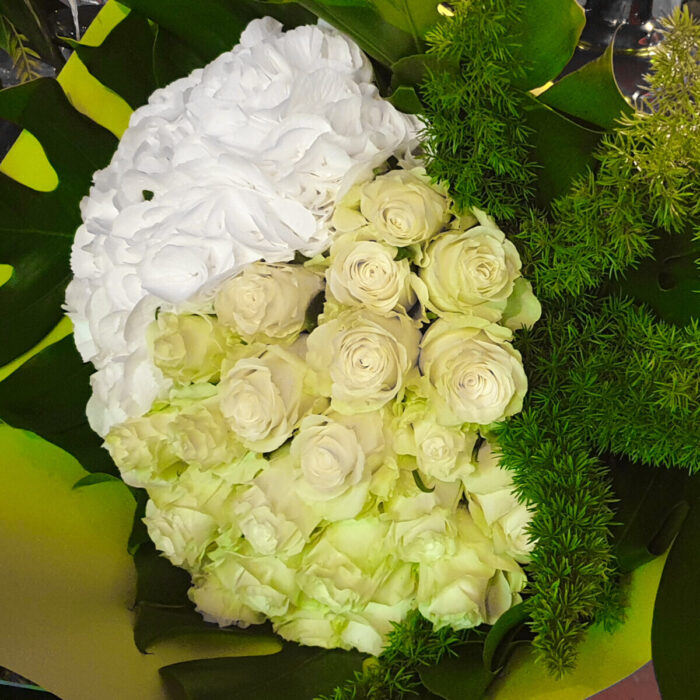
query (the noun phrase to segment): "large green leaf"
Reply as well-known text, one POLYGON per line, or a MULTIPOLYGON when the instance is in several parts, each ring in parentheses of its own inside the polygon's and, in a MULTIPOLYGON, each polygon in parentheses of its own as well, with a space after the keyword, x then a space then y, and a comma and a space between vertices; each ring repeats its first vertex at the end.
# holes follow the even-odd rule
POLYGON ((107 451, 101 447, 102 440, 89 428, 85 415, 85 406, 90 394, 89 376, 93 370, 91 366, 84 364, 75 348, 72 337, 67 337, 40 352, 0 383, 0 418, 14 427, 30 430, 75 456, 86 470, 93 472, 99 471, 114 474, 118 472, 107 451))
POLYGON ((81 222, 78 205, 81 197, 87 193, 94 170, 106 166, 116 145, 112 135, 80 114, 71 107, 59 85, 53 79, 39 79, 26 84, 0 91, 0 118, 7 119, 32 132, 40 141, 59 178, 59 187, 51 193, 41 193, 19 184, 4 175, 0 177, 0 262, 14 266, 12 278, 0 288, 0 325, 13 331, 4 337, 0 349, 0 366, 26 351, 43 338, 61 318, 65 287, 70 277, 69 262, 70 249, 75 231, 81 222))
POLYGON ((697 660, 700 647, 700 559, 698 555, 698 543, 700 539, 700 474, 689 482, 687 494, 691 502, 690 512, 673 545, 665 565, 655 602, 652 626, 652 657, 659 687, 664 700, 685 700, 697 696, 697 690, 700 685, 700 665, 697 660))
POLYGON ((524 112, 525 123, 532 131, 530 142, 532 146, 531 158, 542 167, 538 172, 537 187, 538 204, 547 206, 553 199, 566 193, 575 177, 584 173, 586 169, 594 165, 593 153, 600 140, 602 133, 588 129, 563 116, 534 98, 530 98, 525 105, 524 112))
POLYGON ((610 466, 613 479, 613 488, 617 499, 615 520, 617 524, 611 529, 616 557, 620 571, 627 573, 665 552, 671 544, 682 526, 689 509, 687 490, 691 477, 683 470, 672 470, 633 463, 623 457, 608 456, 605 460, 610 466))
POLYGON ((331 691, 361 669, 363 656, 356 652, 305 647, 286 643, 278 654, 253 657, 208 659, 174 664, 160 669, 164 678, 188 700, 259 700, 263 698, 291 700, 308 700, 331 691))
POLYGON ((584 12, 576 0, 526 0, 523 11, 509 28, 508 35, 519 47, 513 51, 513 57, 522 67, 524 72, 522 77, 514 78, 514 84, 521 89, 528 90, 541 86, 557 77, 572 57, 585 23, 584 12))
POLYGON ((0 0, 0 14, 8 19, 18 31, 25 35, 34 49, 38 52, 44 61, 58 68, 62 66, 64 61, 57 47, 53 42, 53 38, 46 22, 46 10, 38 0, 0 0))
POLYGON ((651 307, 662 320, 681 326, 687 325, 694 319, 700 319, 700 273, 696 262, 700 257, 700 240, 692 238, 689 232, 680 234, 663 233, 653 243, 653 256, 642 261, 636 269, 627 272, 624 279, 615 284, 614 288, 651 307))
POLYGON ((526 624, 530 618, 529 611, 526 602, 521 602, 508 610, 499 618, 489 631, 484 641, 483 660, 486 670, 492 673, 497 673, 504 667, 510 655, 517 645, 528 643, 532 639, 532 635, 526 624))
POLYGON ((421 680, 427 689, 439 697, 448 700, 478 700, 484 696, 495 675, 486 668, 483 662, 483 641, 474 641, 466 643, 457 649, 459 655, 453 656, 445 656, 439 663, 429 667, 421 668, 420 673, 421 680))
POLYGON ((612 42, 601 56, 566 76, 539 96, 540 101, 565 113, 606 129, 613 129, 622 115, 631 115, 635 112, 619 90, 613 71, 613 46, 612 42))
POLYGON ((153 55, 152 59, 154 80, 157 87, 163 87, 178 79, 187 75, 197 68, 203 67, 206 63, 204 58, 185 42, 159 25, 155 25, 156 35, 153 47, 153 55))
POLYGON ((146 103, 148 98, 157 86, 153 70, 153 57, 155 33, 145 17, 135 11, 131 11, 111 32, 99 47, 86 46, 78 42, 69 42, 92 75, 104 85, 118 93, 134 109, 146 103))

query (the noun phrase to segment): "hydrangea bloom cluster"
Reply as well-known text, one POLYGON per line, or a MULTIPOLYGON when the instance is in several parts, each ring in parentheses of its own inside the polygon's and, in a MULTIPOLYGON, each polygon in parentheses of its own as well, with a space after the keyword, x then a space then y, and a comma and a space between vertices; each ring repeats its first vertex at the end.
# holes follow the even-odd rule
POLYGON ((520 357, 510 342, 513 330, 537 320, 540 306, 521 275, 519 253, 484 212, 456 215, 446 191, 415 167, 381 171, 352 186, 336 206, 331 219, 332 242, 327 251, 292 262, 254 262, 222 280, 209 297, 179 313, 161 309, 146 331, 151 362, 173 383, 168 395, 143 416, 131 418, 112 428, 105 441, 126 482, 149 490, 146 520, 150 536, 166 557, 192 574, 191 598, 205 618, 223 624, 252 625, 270 619, 279 635, 302 643, 379 653, 392 624, 416 608, 437 627, 463 628, 493 622, 517 601, 525 580, 521 567, 532 545, 525 534, 530 512, 514 498, 509 473, 499 467, 488 438, 488 426, 520 411, 527 384, 520 357))
POLYGON ((273 262, 292 260, 297 250, 309 256, 329 247, 329 221, 335 201, 391 156, 402 157, 416 147, 419 121, 401 113, 380 97, 372 79, 371 64, 354 43, 328 26, 304 26, 284 33, 278 21, 268 18, 251 22, 237 46, 204 68, 152 94, 149 103, 135 112, 109 167, 96 173, 90 195, 80 204, 84 223, 77 232, 72 255, 73 280, 67 291, 67 310, 74 323, 76 342, 84 360, 94 362, 93 394, 87 409, 92 429, 104 436, 113 425, 147 412, 155 398, 166 395, 171 384, 148 360, 144 332, 156 309, 168 304, 173 309, 209 293, 224 279, 258 260, 273 262))

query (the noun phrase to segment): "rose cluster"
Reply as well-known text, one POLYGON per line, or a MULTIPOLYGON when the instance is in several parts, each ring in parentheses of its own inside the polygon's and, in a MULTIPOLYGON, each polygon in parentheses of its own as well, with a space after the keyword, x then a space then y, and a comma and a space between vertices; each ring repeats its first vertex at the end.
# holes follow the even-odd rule
POLYGON ((519 564, 526 561, 532 544, 526 535, 530 512, 514 495, 509 473, 498 465, 488 426, 520 411, 527 384, 519 353, 510 345, 513 330, 536 321, 540 312, 514 246, 484 212, 456 214, 445 188, 431 183, 422 168, 381 170, 350 189, 333 210, 330 248, 294 262, 253 262, 212 289, 208 297, 180 312, 161 308, 147 332, 151 362, 173 383, 169 394, 144 415, 124 421, 110 430, 105 442, 127 483, 149 489, 145 522, 152 540, 169 560, 193 574, 190 597, 207 620, 244 626, 270 619, 279 635, 306 644, 357 649, 378 655, 392 624, 416 608, 437 627, 463 628, 493 622, 518 600, 526 579, 519 564))

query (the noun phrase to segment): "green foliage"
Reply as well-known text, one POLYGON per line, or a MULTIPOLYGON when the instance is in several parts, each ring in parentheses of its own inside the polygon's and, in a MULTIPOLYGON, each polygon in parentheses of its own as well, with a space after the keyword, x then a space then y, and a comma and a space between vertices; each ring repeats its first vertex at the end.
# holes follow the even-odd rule
POLYGON ((43 0, 0 0, 0 16, 13 25, 17 32, 25 37, 31 47, 41 56, 42 60, 59 69, 65 61, 59 51, 46 21, 46 13, 43 0))
POLYGON ((8 54, 14 66, 20 82, 26 82, 40 76, 40 56, 28 43, 27 38, 17 30, 7 18, 0 16, 0 49, 8 54))
POLYGON ((416 611, 411 611, 402 622, 394 625, 394 630, 389 634, 386 650, 372 663, 366 664, 362 673, 356 673, 354 677, 335 689, 333 694, 321 697, 317 700, 399 700, 410 695, 419 695, 423 689, 423 683, 420 676, 421 669, 437 664, 447 655, 457 655, 457 646, 470 641, 475 642, 483 638, 483 633, 476 630, 455 631, 449 628, 434 631, 432 625, 416 611))
POLYGON ((508 22, 517 20, 524 7, 522 0, 514 3, 506 0, 488 0, 483 3, 460 3, 451 21, 440 24, 428 34, 429 52, 440 60, 454 62, 458 67, 453 70, 430 71, 422 90, 426 118, 425 147, 430 158, 429 171, 435 179, 449 182, 459 207, 468 208, 474 206, 484 209, 497 218, 512 219, 534 194, 535 167, 528 159, 529 131, 523 122, 522 111, 526 96, 510 85, 515 76, 524 76, 524 68, 512 57, 516 46, 507 34, 508 22))

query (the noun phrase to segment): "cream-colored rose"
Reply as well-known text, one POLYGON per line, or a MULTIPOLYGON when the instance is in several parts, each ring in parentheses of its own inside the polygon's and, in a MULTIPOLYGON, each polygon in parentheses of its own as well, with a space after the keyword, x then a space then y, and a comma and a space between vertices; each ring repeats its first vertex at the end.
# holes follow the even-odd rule
POLYGON ((523 368, 520 353, 511 346, 507 339, 510 334, 506 329, 485 323, 478 327, 473 324, 480 319, 465 319, 462 326, 440 319, 432 325, 423 338, 419 363, 422 372, 429 382, 440 422, 447 426, 466 423, 486 425, 519 412, 527 389, 527 380, 523 368))
POLYGON ((280 346, 269 346, 256 352, 253 356, 240 359, 225 373, 219 386, 219 399, 221 411, 231 429, 245 446, 257 452, 269 452, 283 444, 290 436, 309 407, 309 399, 304 390, 307 367, 297 354, 280 346))
POLYGON ((530 282, 521 277, 516 279, 513 291, 508 299, 502 316, 501 323, 511 330, 517 330, 524 327, 531 327, 539 320, 542 311, 541 304, 534 294, 530 282))
POLYGON ((206 549, 214 540, 217 534, 217 526, 213 517, 206 513, 175 501, 166 503, 160 508, 153 500, 149 500, 146 506, 146 516, 143 520, 147 527, 149 536, 157 548, 161 552, 176 566, 182 566, 192 570, 197 568, 204 555, 206 549))
POLYGON ((257 556, 245 548, 240 552, 220 549, 208 554, 211 561, 200 576, 194 578, 194 586, 187 593, 205 619, 223 626, 235 624, 241 627, 262 623, 268 617, 284 615, 298 594, 294 571, 278 558, 270 556, 257 556))
POLYGON ((525 503, 520 503, 517 497, 510 472, 500 466, 498 457, 488 441, 482 444, 478 454, 476 470, 463 479, 470 512, 476 524, 493 542, 496 553, 505 553, 521 563, 528 563, 534 544, 527 533, 532 519, 532 513, 525 503))
POLYGON ((420 564, 417 597, 418 607, 422 615, 432 622, 437 629, 448 626, 458 630, 480 625, 484 622, 493 623, 501 613, 521 600, 517 594, 524 584, 524 577, 520 568, 511 558, 495 555, 488 539, 478 529, 465 509, 460 507, 454 515, 456 529, 458 533, 453 553, 438 560, 420 564))
POLYGON ((454 523, 450 516, 450 511, 442 508, 434 508, 431 512, 408 520, 399 520, 392 523, 390 535, 396 546, 396 551, 402 560, 416 563, 436 561, 454 553, 456 532, 454 523))
POLYGON ((413 595, 415 585, 410 564, 399 562, 388 548, 387 539, 389 524, 376 518, 363 518, 356 520, 346 520, 333 523, 324 530, 314 544, 304 552, 297 578, 299 586, 307 596, 327 606, 335 612, 346 612, 360 608, 371 601, 386 605, 394 605, 413 595))
POLYGON ((275 632, 284 639, 304 645, 326 648, 336 648, 343 646, 338 631, 339 626, 337 616, 328 607, 303 596, 303 600, 298 607, 290 609, 287 614, 278 617, 273 620, 275 632))
POLYGON ((378 409, 397 396, 403 387, 405 378, 416 362, 420 333, 408 317, 396 312, 383 316, 357 309, 345 311, 332 320, 321 324, 309 335, 307 361, 310 367, 316 371, 319 379, 318 391, 321 395, 331 397, 331 407, 341 413, 350 414, 378 409))
POLYGON ((135 487, 146 487, 158 485, 165 485, 175 479, 185 466, 173 449, 168 434, 168 427, 177 416, 173 411, 151 413, 141 417, 130 419, 112 428, 106 437, 104 444, 120 471, 123 480, 128 484, 135 487))
POLYGON ((179 411, 168 427, 168 434, 173 452, 186 463, 195 464, 203 468, 209 468, 221 464, 233 462, 243 457, 247 451, 235 438, 219 408, 217 397, 194 403, 179 411))
POLYGON ((247 341, 276 342, 294 340, 303 329, 308 308, 312 300, 323 288, 323 278, 300 265, 257 262, 248 266, 238 275, 224 282, 218 290, 214 302, 215 310, 220 322, 229 327, 247 341))
POLYGON ((395 309, 406 311, 415 303, 416 298, 411 285, 411 273, 409 260, 395 260, 396 248, 376 241, 358 240, 353 235, 340 237, 332 244, 330 257, 331 263, 326 271, 327 289, 339 303, 349 306, 360 306, 383 315, 395 309))
POLYGON ((155 365, 168 377, 180 384, 195 382, 205 382, 218 377, 222 361, 226 351, 226 333, 213 317, 202 315, 176 314, 162 311, 149 327, 147 334, 150 352, 155 365))
POLYGON ((450 204, 442 188, 432 184, 422 168, 415 168, 411 170, 394 170, 379 176, 362 187, 360 205, 361 213, 372 226, 380 239, 392 245, 402 247, 427 240, 440 231, 450 219, 450 204))
POLYGON ((479 225, 462 232, 448 232, 437 237, 428 245, 420 274, 428 292, 427 306, 438 314, 449 313, 466 313, 480 316, 492 322, 497 322, 501 317, 516 280, 520 275, 521 262, 516 248, 495 225, 479 225))

